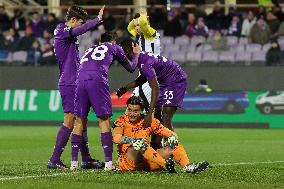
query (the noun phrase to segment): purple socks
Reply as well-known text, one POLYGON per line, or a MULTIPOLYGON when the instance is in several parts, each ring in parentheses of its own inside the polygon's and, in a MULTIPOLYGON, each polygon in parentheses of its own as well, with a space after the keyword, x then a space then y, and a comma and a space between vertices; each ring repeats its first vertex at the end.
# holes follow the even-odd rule
POLYGON ((54 150, 52 155, 50 159, 51 162, 56 162, 60 161, 60 159, 61 155, 64 150, 69 139, 70 135, 72 131, 72 130, 67 127, 66 127, 63 125, 62 125, 59 130, 58 135, 57 133, 56 143, 54 147, 54 150))
POLYGON ((83 137, 79 135, 73 134, 71 136, 71 151, 72 161, 78 161, 78 154, 79 150, 83 149, 82 148, 83 137))
POLYGON ((82 158, 82 162, 87 162, 91 160, 92 159, 89 151, 89 146, 88 142, 87 129, 84 129, 83 131, 82 138, 83 136, 82 147, 81 154, 82 158))
POLYGON ((101 142, 104 152, 105 156, 105 160, 106 162, 111 161, 112 161, 113 144, 112 141, 112 134, 111 132, 107 132, 105 133, 101 133, 101 142))

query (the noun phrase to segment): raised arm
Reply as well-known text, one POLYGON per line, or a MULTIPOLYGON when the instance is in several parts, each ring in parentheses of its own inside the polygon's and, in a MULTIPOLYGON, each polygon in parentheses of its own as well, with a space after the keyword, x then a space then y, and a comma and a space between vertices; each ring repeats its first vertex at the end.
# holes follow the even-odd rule
POLYGON ((100 11, 97 17, 93 19, 89 20, 85 23, 80 26, 75 28, 71 30, 70 35, 74 36, 78 36, 83 34, 87 32, 89 30, 97 25, 102 19, 103 14, 105 6, 103 6, 100 11))

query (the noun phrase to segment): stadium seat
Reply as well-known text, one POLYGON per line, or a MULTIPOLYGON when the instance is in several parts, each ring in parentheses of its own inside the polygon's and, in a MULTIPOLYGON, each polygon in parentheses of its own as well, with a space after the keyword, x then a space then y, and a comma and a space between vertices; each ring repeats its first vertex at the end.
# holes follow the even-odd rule
POLYGON ((207 40, 202 36, 193 36, 191 40, 191 45, 195 45, 194 46, 201 43, 203 43, 207 40))
POLYGON ((262 53, 267 53, 271 46, 271 44, 270 43, 266 43, 268 44, 264 44, 262 47, 262 51, 261 49, 262 53))
POLYGON ((4 63, 10 63, 11 62, 12 54, 12 53, 7 51, 5 52, 0 53, 1 55, 0 54, 0 59, 1 65, 4 65, 4 63))
POLYGON ((27 51, 15 51, 12 55, 12 60, 10 61, 19 62, 25 62, 27 58, 27 51))
POLYGON ((178 62, 182 62, 182 63, 186 61, 186 52, 179 51, 181 52, 176 52, 171 54, 171 58, 176 61, 178 62))
POLYGON ((219 57, 219 61, 222 62, 227 62, 234 63, 235 61, 235 52, 231 51, 223 51, 225 52, 220 52, 219 57))
POLYGON ((182 35, 184 36, 180 36, 175 39, 175 44, 180 45, 189 45, 190 41, 188 36, 182 35))
POLYGON ((188 53, 189 52, 195 52, 196 50, 196 46, 194 45, 189 44, 191 45, 187 46, 181 46, 181 49, 186 49, 188 53))
POLYGON ((230 51, 239 52, 245 52, 246 46, 245 44, 238 44, 234 47, 231 47, 230 51))
POLYGON ((279 39, 278 37, 278 42, 280 46, 281 50, 284 50, 284 37, 280 37, 279 39))
POLYGON ((236 46, 238 43, 238 38, 235 36, 228 36, 227 38, 227 42, 229 46, 236 46))
POLYGON ((248 44, 248 38, 242 37, 240 38, 239 39, 239 44, 248 44))
POLYGON ((189 63, 194 64, 194 63, 199 64, 201 62, 202 58, 202 53, 200 52, 187 52, 186 57, 189 62, 189 63))
POLYGON ((252 53, 252 65, 254 65, 263 66, 266 60, 266 54, 262 52, 256 52, 252 53))
POLYGON ((217 63, 218 61, 218 52, 214 51, 205 51, 207 52, 203 52, 203 56, 202 60, 204 63, 206 62, 213 63, 211 62, 217 63))
POLYGON ((246 48, 246 52, 251 52, 252 53, 256 52, 260 52, 262 48, 263 47, 259 44, 258 44, 252 43, 254 44, 247 44, 246 48))
POLYGON ((241 64, 246 65, 250 65, 251 61, 251 53, 249 52, 237 52, 235 58, 235 62, 239 64, 239 65, 241 64))
POLYGON ((165 47, 164 45, 163 52, 178 52, 180 50, 180 46, 178 45, 166 45, 165 47))
POLYGON ((204 51, 208 51, 212 49, 211 45, 207 44, 202 44, 204 45, 200 45, 196 47, 196 51, 203 52, 204 51))
POLYGON ((172 37, 166 36, 165 35, 161 41, 162 44, 169 45, 173 45, 174 41, 174 38, 172 37))

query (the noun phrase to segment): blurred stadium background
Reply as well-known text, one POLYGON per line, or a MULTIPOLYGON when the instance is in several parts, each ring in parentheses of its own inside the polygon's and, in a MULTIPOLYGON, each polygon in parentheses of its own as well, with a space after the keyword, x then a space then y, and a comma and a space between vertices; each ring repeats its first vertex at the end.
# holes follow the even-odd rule
MULTIPOLYGON (((116 32, 118 36, 118 41, 128 35, 127 26, 135 13, 142 10, 147 11, 151 25, 161 34, 161 54, 176 60, 187 71, 189 76, 188 93, 184 101, 184 110, 174 118, 180 126, 193 127, 203 126, 208 127, 283 127, 281 114, 284 109, 284 96, 282 92, 284 87, 282 80, 284 73, 284 16, 281 5, 281 1, 262 0, 258 1, 236 1, 232 0, 222 1, 188 1, 184 0, 160 1, 151 0, 115 1, 108 2, 100 1, 80 1, 14 0, 12 1, 1 1, 0 5, 0 103, 0 123, 24 124, 28 122, 49 124, 55 121, 61 121, 62 114, 60 96, 57 90, 58 68, 53 50, 53 30, 59 22, 63 21, 67 8, 72 4, 78 4, 85 8, 89 14, 95 16, 102 4, 107 4, 103 24, 79 37, 81 55, 88 46, 98 42, 101 33, 108 31, 116 32), (207 93, 194 93, 199 84, 202 79, 214 91, 207 93), (184 124, 189 122, 193 124, 184 124)), ((125 74, 122 68, 118 65, 113 65, 110 75, 111 88, 113 92, 124 83, 137 75, 125 74)), ((119 113, 124 109, 126 96, 122 100, 112 95, 115 112, 119 113)), ((93 115, 90 120, 95 120, 93 115)))
MULTIPOLYGON (((187 188, 191 183, 194 188, 280 188, 284 186, 283 165, 283 155, 284 101, 284 23, 284 0, 149 0, 118 0, 108 1, 96 0, 0 0, 0 150, 0 188, 39 188, 60 187, 77 188, 92 187, 91 180, 97 180, 98 184, 105 184, 104 179, 114 178, 106 185, 98 185, 98 188, 129 187, 140 188, 144 186, 160 188, 171 187, 187 188), (196 177, 174 176, 172 181, 158 175, 123 175, 124 179, 140 178, 139 184, 133 183, 117 183, 118 175, 109 175, 101 173, 96 177, 85 172, 75 183, 71 175, 60 174, 55 176, 45 168, 55 137, 57 127, 62 121, 63 115, 60 96, 57 89, 58 69, 53 50, 53 31, 58 23, 64 21, 65 12, 71 4, 81 5, 91 15, 96 15, 103 4, 107 5, 102 25, 79 37, 81 55, 87 47, 98 42, 101 33, 108 31, 116 32, 119 41, 128 35, 127 26, 135 13, 143 10, 147 12, 151 25, 161 34, 161 54, 177 61, 187 72, 189 77, 188 92, 184 100, 184 109, 179 111, 174 118, 175 127, 196 128, 213 128, 211 129, 177 129, 186 148, 190 150, 194 159, 206 159, 218 167, 196 177), (210 91, 199 91, 195 90, 205 82, 210 91), (52 181, 52 177, 60 177, 52 181), (61 175, 66 181, 60 180, 61 175), (15 183, 18 178, 23 180, 15 183), (220 129, 219 127, 233 129, 220 129), (259 128, 253 130, 248 128, 259 128)), ((131 79, 135 78, 137 74, 126 74, 122 67, 116 64, 110 69, 110 83, 112 92, 131 79)), ((113 92, 112 97, 114 109, 113 119, 124 111, 126 99, 132 94, 128 93, 119 100, 113 92)), ((90 136, 96 138, 95 144, 91 142, 92 151, 97 154, 101 154, 96 128, 90 128, 90 136)), ((95 116, 90 114, 91 126, 97 126, 95 116)), ((68 149, 63 158, 70 158, 68 149)), ((96 157, 103 158, 102 154, 96 157)))

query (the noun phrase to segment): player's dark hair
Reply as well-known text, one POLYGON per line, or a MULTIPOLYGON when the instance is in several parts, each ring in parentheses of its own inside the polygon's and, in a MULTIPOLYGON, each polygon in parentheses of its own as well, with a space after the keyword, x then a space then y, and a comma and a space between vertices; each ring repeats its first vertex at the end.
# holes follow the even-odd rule
POLYGON ((135 19, 140 17, 140 13, 136 13, 134 16, 134 20, 135 19))
POLYGON ((110 32, 106 32, 102 34, 101 37, 101 43, 114 41, 116 38, 115 34, 110 32))
POLYGON ((66 17, 65 16, 66 21, 68 21, 72 18, 75 17, 77 19, 81 19, 85 22, 88 18, 88 14, 85 10, 78 6, 75 5, 70 7, 69 8, 67 12, 66 17))
POLYGON ((128 107, 129 104, 134 105, 139 105, 142 111, 144 110, 144 102, 141 97, 137 96, 133 96, 129 98, 126 103, 128 107))
POLYGON ((135 42, 132 38, 129 37, 125 38, 125 39, 121 41, 120 45, 123 49, 126 55, 129 59, 132 59, 133 51, 132 47, 132 43, 136 43, 135 42))

